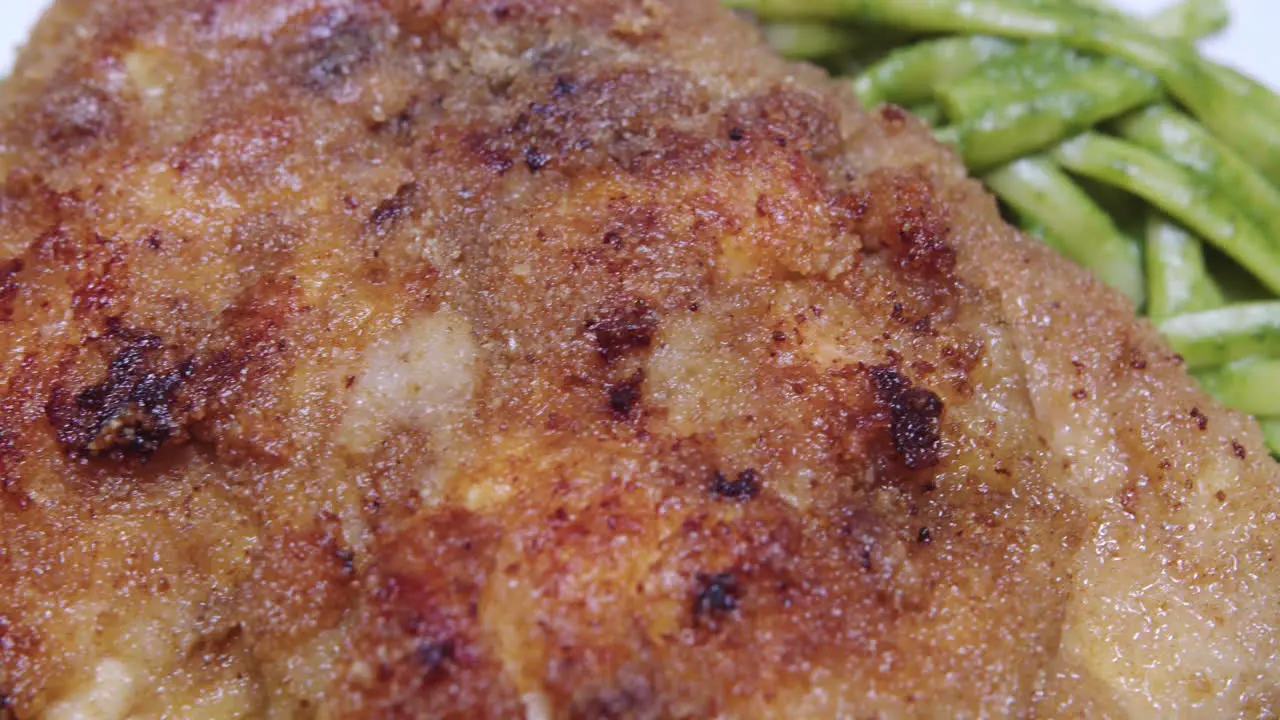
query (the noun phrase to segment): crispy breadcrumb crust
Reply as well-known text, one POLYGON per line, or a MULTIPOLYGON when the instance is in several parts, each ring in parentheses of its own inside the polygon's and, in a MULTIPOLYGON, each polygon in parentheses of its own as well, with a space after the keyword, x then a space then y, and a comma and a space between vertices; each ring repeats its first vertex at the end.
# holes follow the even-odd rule
POLYGON ((918 122, 892 107, 864 113, 841 84, 773 56, 749 24, 705 0, 60 0, 41 23, 0 97, 0 705, 11 718, 141 718, 1274 717, 1280 705, 1276 471, 1254 423, 1211 402, 1121 296, 1001 222, 994 203, 918 122))

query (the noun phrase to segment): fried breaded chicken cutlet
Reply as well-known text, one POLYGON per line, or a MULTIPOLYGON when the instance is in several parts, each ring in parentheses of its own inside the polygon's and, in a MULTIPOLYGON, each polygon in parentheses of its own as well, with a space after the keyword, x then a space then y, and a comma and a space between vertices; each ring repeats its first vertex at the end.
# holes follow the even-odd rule
POLYGON ((0 96, 0 714, 19 720, 206 718, 1273 718, 1280 707, 1279 473, 1252 421, 1213 403, 1121 296, 1002 222, 993 201, 919 122, 892 107, 867 111, 817 69, 779 61, 748 22, 705 0, 61 0, 47 13, 0 96))

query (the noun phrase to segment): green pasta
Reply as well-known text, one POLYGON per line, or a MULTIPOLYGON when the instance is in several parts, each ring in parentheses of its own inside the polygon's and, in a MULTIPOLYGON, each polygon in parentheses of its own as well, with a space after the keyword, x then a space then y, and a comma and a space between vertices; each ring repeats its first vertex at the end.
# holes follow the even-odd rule
POLYGON ((1229 22, 1229 13, 1225 0, 1185 0, 1170 6, 1153 16, 1148 23, 1152 32, 1165 37, 1195 40, 1211 36, 1223 30, 1229 22))
POLYGON ((852 52, 858 48, 857 36, 847 28, 826 23, 810 22, 798 22, 796 23, 779 23, 768 26, 765 30, 766 40, 781 54, 792 59, 815 59, 852 52))
POLYGON ((1236 305, 1168 318, 1157 325, 1175 351, 1181 354, 1189 368, 1198 369, 1214 367, 1256 355, 1280 356, 1280 300, 1236 305))
POLYGON ((1146 234, 1146 262, 1149 293, 1148 313, 1152 319, 1159 320, 1175 315, 1202 311, 1222 306, 1226 302, 1222 292, 1208 271, 1205 260, 1203 246, 1199 239, 1158 212, 1151 212, 1147 223, 1146 234))
MULTIPOLYGON (((1080 85, 1072 82, 1074 76, 1092 69, 1101 60, 1055 43, 1026 43, 1014 46, 1010 51, 990 59, 978 67, 937 88, 936 92, 938 99, 950 117, 956 120, 978 116, 995 106, 1031 99, 1046 92, 1059 91, 1067 84, 1080 85)), ((1152 78, 1148 84, 1158 88, 1158 82, 1152 78)))
POLYGON ((1121 59, 1158 75, 1167 91, 1190 109, 1193 114, 1230 145, 1248 156, 1273 182, 1280 178, 1280 99, 1259 84, 1203 60, 1191 47, 1148 31, 1139 24, 1109 13, 1061 3, 1027 2, 1023 0, 725 0, 729 6, 755 11, 761 18, 777 20, 812 19, 846 20, 900 27, 919 32, 983 34, 1025 39, 1053 40, 1078 49, 1121 59))
POLYGON ((1244 412, 1267 417, 1280 417, 1280 359, 1261 357, 1250 357, 1227 365, 1216 370, 1201 374, 1200 379, 1205 388, 1223 403, 1244 412))
POLYGON ((860 99, 867 105, 889 102, 905 105, 931 100, 938 87, 967 73, 980 64, 1000 55, 1011 53, 1017 46, 1009 41, 985 36, 962 36, 923 42, 894 51, 867 69, 854 80, 854 89, 860 99))
POLYGON ((1265 441, 1273 455, 1280 455, 1280 419, 1266 418, 1262 418, 1261 423, 1265 441))
POLYGON ((1124 189, 1141 197, 1186 225, 1217 246, 1249 270, 1274 292, 1280 292, 1280 245, 1262 231, 1248 215, 1189 170, 1135 145, 1094 133, 1086 133, 1059 146, 1053 153, 1054 158, 1069 170, 1124 189))

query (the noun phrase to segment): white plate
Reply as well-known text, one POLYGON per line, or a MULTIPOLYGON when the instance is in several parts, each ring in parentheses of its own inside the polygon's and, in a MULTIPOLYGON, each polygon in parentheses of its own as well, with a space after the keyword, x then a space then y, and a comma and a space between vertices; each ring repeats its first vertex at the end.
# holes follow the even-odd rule
MULTIPOLYGON (((1233 23, 1227 32, 1206 44, 1206 51, 1216 58, 1247 72, 1280 90, 1280 50, 1277 46, 1277 33, 1280 29, 1280 0, 1228 0, 1232 10, 1233 23)), ((13 50, 20 45, 26 33, 50 0, 0 0, 0 73, 6 72, 11 63, 13 50)), ((1171 0, 1116 0, 1117 4, 1138 12, 1148 12, 1166 5, 1171 0)))

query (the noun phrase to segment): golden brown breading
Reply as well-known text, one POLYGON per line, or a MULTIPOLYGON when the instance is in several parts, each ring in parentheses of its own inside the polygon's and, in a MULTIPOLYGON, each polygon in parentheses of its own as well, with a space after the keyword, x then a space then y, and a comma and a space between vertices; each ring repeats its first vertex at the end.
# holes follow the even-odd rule
POLYGON ((59 0, 0 95, 0 703, 13 718, 146 718, 1273 717, 1280 709, 1280 573, 1276 569, 1278 472, 1252 422, 1211 402, 1120 296, 1001 223, 994 204, 917 122, 891 107, 868 114, 816 70, 778 61, 748 25, 706 0, 59 0))

